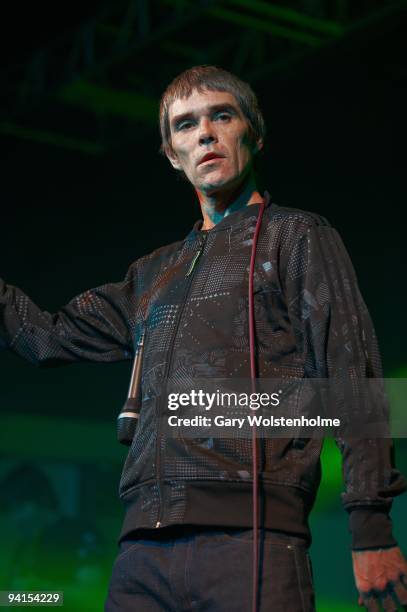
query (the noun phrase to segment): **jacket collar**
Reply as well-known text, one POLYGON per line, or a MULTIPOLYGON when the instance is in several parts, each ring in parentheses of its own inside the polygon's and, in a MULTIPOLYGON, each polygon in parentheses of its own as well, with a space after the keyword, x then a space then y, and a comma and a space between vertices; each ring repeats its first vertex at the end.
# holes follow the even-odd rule
MULTIPOLYGON (((228 229, 237 224, 241 221, 252 216, 257 216, 260 204, 251 204, 236 211, 225 217, 212 228, 208 230, 201 230, 203 223, 202 219, 197 220, 194 224, 192 229, 186 237, 186 240, 190 240, 195 238, 199 235, 202 235, 206 233, 211 233, 228 229)), ((269 207, 271 203, 270 194, 265 190, 263 197, 265 201, 265 208, 269 207)))

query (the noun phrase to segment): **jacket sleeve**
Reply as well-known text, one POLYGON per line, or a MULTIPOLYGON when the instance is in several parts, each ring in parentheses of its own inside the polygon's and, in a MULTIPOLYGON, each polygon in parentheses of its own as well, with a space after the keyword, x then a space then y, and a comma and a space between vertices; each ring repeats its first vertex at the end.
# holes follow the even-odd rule
POLYGON ((23 291, 0 280, 0 350, 10 349, 34 364, 40 366, 49 367, 72 363, 78 361, 93 361, 106 362, 130 359, 133 354, 133 336, 135 315, 137 307, 136 282, 136 267, 134 263, 129 269, 124 280, 114 284, 107 284, 80 294, 58 312, 54 314, 41 310, 23 291))
MULTIPOLYGON (((374 328, 367 309, 359 290, 355 272, 338 232, 323 219, 320 225, 314 222, 300 232, 288 247, 287 266, 285 277, 289 316, 294 328, 297 345, 304 356, 305 376, 334 379, 336 384, 357 384, 357 380, 372 377, 382 378, 381 360, 374 328)), ((348 511, 353 550, 371 549, 396 545, 389 515, 393 497, 403 492, 406 488, 405 478, 394 468, 393 443, 389 438, 359 439, 348 438, 335 440, 341 452, 345 490, 342 494, 343 506, 348 511)), ((383 413, 387 414, 387 408, 383 405, 383 413)), ((356 409, 363 409, 363 404, 356 409)))

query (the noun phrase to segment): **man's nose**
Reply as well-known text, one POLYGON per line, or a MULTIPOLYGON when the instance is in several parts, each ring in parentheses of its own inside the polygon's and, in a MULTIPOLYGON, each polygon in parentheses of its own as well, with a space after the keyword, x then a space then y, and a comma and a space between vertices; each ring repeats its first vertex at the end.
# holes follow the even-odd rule
POLYGON ((199 145, 207 145, 212 143, 216 141, 216 135, 211 121, 207 118, 202 118, 199 127, 199 145))

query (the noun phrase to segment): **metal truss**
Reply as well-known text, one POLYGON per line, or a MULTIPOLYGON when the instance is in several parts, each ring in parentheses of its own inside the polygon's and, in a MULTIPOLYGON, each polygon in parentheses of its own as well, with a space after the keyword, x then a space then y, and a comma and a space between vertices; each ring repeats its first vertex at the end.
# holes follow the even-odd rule
POLYGON ((407 0, 392 2, 367 0, 363 3, 352 3, 346 0, 294 0, 279 3, 262 0, 112 0, 104 3, 98 12, 69 35, 34 53, 25 63, 12 67, 3 79, 3 96, 0 105, 0 133, 43 142, 92 154, 100 154, 135 137, 137 130, 130 127, 156 124, 158 102, 161 91, 176 73, 194 64, 212 63, 224 66, 252 82, 269 76, 309 55, 320 53, 333 44, 407 9, 407 0))

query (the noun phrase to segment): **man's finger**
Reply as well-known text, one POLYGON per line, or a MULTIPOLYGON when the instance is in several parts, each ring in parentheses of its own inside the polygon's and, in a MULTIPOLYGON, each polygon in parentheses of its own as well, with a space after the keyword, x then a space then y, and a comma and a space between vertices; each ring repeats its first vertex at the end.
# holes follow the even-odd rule
POLYGON ((399 607, 398 602, 395 597, 394 599, 391 593, 384 593, 381 597, 381 601, 383 608, 385 612, 393 612, 397 611, 398 607, 399 607))
POLYGON ((407 582, 404 582, 400 580, 396 582, 393 586, 393 591, 398 600, 398 604, 402 606, 406 606, 407 604, 407 582))
POLYGON ((376 600, 376 595, 373 591, 368 593, 362 593, 362 597, 363 603, 368 612, 380 612, 380 605, 377 599, 376 600))

